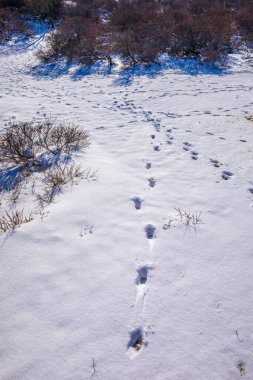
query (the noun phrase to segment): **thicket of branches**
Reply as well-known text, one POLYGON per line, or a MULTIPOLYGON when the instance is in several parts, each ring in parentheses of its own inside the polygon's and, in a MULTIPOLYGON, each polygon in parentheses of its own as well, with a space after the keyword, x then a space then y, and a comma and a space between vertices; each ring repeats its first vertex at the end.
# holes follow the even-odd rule
MULTIPOLYGON (((127 0, 32 0, 0 0, 0 9, 11 9, 17 12, 29 12, 40 18, 46 19, 53 25, 55 18, 60 20, 59 27, 53 31, 48 39, 47 48, 39 52, 39 57, 46 61, 61 56, 86 64, 91 64, 101 60, 106 60, 112 65, 112 54, 118 54, 130 64, 156 62, 159 55, 168 53, 175 55, 197 57, 202 59, 213 60, 235 49, 241 44, 253 42, 253 4, 252 0, 127 0)), ((1 16, 0 18, 0 34, 1 32, 1 16)))
POLYGON ((61 25, 48 39, 48 49, 39 52, 39 57, 46 60, 61 56, 86 64, 91 64, 101 60, 107 60, 111 65, 113 53, 119 53, 129 64, 156 62, 159 55, 168 53, 175 55, 196 57, 206 60, 214 60, 238 47, 239 41, 243 43, 253 42, 253 3, 249 0, 234 1, 218 0, 214 1, 204 0, 161 0, 157 1, 141 0, 123 0, 116 2, 104 2, 103 7, 98 8, 98 2, 88 2, 78 0, 75 4, 64 8, 61 25))
POLYGON ((51 163, 56 161, 63 153, 70 155, 75 150, 85 148, 89 145, 89 138, 88 133, 78 126, 66 123, 55 123, 55 121, 51 119, 46 119, 41 122, 36 123, 32 122, 24 122, 14 123, 0 133, 0 165, 7 166, 14 165, 27 168, 38 167, 44 168, 51 165, 51 163))
POLYGON ((83 178, 87 180, 95 180, 95 174, 88 169, 82 170, 80 166, 76 164, 73 158, 74 153, 78 150, 83 150, 88 147, 90 143, 88 133, 77 125, 68 123, 58 123, 54 120, 46 118, 39 122, 15 122, 6 128, 1 130, 0 137, 0 205, 5 204, 5 208, 1 207, 0 218, 0 231, 5 232, 9 230, 14 229, 21 224, 28 222, 33 219, 33 213, 26 216, 21 209, 15 209, 21 198, 27 192, 29 188, 39 208, 39 213, 48 204, 53 202, 56 195, 62 191, 63 186, 69 183, 72 185, 78 179, 83 178), (6 205, 10 204, 9 211, 6 205))

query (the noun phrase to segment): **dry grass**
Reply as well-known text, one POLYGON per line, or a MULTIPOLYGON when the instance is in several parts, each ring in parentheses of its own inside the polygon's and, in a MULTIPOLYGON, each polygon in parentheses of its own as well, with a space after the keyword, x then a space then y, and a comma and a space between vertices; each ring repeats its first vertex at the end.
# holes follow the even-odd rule
POLYGON ((45 173, 42 180, 43 188, 43 193, 36 196, 38 201, 41 206, 52 203, 56 195, 62 192, 62 186, 69 183, 73 185, 75 179, 95 180, 96 176, 96 172, 92 173, 90 169, 82 170, 80 166, 73 163, 73 164, 69 165, 65 164, 61 165, 57 165, 57 166, 50 169, 45 173))
POLYGON ((175 208, 178 214, 177 215, 187 228, 193 227, 195 231, 197 227, 197 226, 203 222, 201 218, 202 212, 203 211, 196 211, 195 213, 189 212, 185 210, 179 208, 175 208))
POLYGON ((16 210, 14 211, 9 211, 11 212, 5 211, 5 215, 0 216, 0 231, 5 232, 5 233, 11 230, 12 231, 14 230, 21 225, 21 224, 30 222, 33 218, 33 214, 31 212, 27 217, 24 213, 24 210, 16 210))

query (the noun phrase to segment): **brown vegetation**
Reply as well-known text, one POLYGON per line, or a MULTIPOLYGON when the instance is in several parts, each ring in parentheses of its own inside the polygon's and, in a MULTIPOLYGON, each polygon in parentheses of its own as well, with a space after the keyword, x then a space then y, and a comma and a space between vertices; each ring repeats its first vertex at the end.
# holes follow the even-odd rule
POLYGON ((101 60, 107 60, 111 65, 113 53, 119 53, 123 60, 131 64, 156 62, 160 54, 168 54, 195 57, 205 60, 214 60, 238 48, 238 42, 250 44, 253 40, 253 6, 251 0, 156 0, 75 0, 71 1, 55 0, 0 0, 0 40, 10 35, 8 31, 16 28, 22 30, 23 24, 20 18, 13 18, 18 26, 14 28, 8 14, 21 14, 28 13, 39 18, 47 20, 52 26, 57 18, 61 20, 57 29, 50 35, 46 49, 39 51, 38 56, 45 61, 62 56, 81 63, 89 65, 101 60), (1 17, 1 12, 6 15, 1 17))

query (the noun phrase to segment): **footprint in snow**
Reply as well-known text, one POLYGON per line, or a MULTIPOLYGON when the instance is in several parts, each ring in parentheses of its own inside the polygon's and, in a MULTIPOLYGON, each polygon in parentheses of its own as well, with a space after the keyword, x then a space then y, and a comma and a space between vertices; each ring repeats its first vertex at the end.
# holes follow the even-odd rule
POLYGON ((156 180, 152 177, 150 177, 149 179, 148 177, 149 185, 149 186, 153 188, 153 186, 154 188, 156 184, 156 180))
POLYGON ((222 165, 218 160, 214 159, 210 159, 210 161, 213 165, 213 166, 218 168, 222 165))
POLYGON ((149 239, 151 239, 155 238, 155 234, 156 228, 151 224, 149 224, 145 226, 146 237, 149 239))
POLYGON ((142 205, 142 201, 139 197, 135 197, 131 199, 133 200, 133 201, 136 209, 139 210, 140 210, 142 205))
POLYGON ((128 349, 132 349, 137 352, 141 349, 144 343, 143 332, 141 328, 138 328, 134 330, 130 333, 130 340, 128 344, 128 349))
POLYGON ((146 163, 146 169, 150 169, 152 165, 151 163, 146 163))
POLYGON ((192 145, 193 144, 187 143, 189 142, 184 142, 183 144, 183 148, 185 151, 189 151, 189 150, 192 145))
POLYGON ((159 146, 155 146, 154 149, 156 151, 160 151, 161 149, 161 147, 159 146))
POLYGON ((194 151, 191 151, 191 157, 193 160, 197 160, 198 158, 198 152, 194 151))
POLYGON ((249 188, 248 190, 252 195, 253 193, 253 188, 249 188))
POLYGON ((136 284, 138 285, 141 284, 145 284, 147 281, 148 276, 148 272, 152 269, 150 266, 146 265, 144 266, 143 266, 138 269, 137 270, 138 275, 136 280, 136 284))
POLYGON ((222 174, 222 178, 225 180, 227 180, 231 178, 234 174, 232 172, 228 171, 223 171, 222 174))
POLYGON ((244 362, 239 362, 241 363, 238 363, 237 367, 239 371, 240 375, 241 376, 245 376, 246 373, 245 364, 244 362))

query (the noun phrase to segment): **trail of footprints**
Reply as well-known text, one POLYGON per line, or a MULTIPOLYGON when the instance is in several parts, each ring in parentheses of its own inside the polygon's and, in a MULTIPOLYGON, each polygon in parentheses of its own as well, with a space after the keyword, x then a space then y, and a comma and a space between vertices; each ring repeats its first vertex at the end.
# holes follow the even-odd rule
MULTIPOLYGON (((183 150, 190 153, 192 159, 194 160, 198 160, 199 156, 199 153, 196 151, 192 149, 192 144, 188 142, 184 142, 183 145, 183 150)), ((234 174, 233 172, 226 170, 225 170, 221 172, 221 178, 225 180, 229 180, 234 174)), ((209 158, 209 161, 215 168, 219 168, 224 165, 219 161, 216 159, 209 158)))
MULTIPOLYGON (((143 314, 144 310, 145 298, 149 289, 149 281, 150 271, 153 269, 152 262, 150 263, 144 263, 136 269, 137 276, 135 282, 136 288, 136 298, 134 306, 135 310, 135 328, 131 331, 127 347, 127 353, 132 358, 139 354, 141 351, 148 343, 147 339, 149 332, 145 330, 143 314)), ((197 161, 199 158, 199 154, 193 147, 191 143, 185 141, 183 144, 182 149, 189 154, 192 160, 197 161)), ((148 112, 143 111, 143 115, 145 116, 147 122, 151 122, 157 132, 160 132, 161 128, 160 119, 155 118, 150 111, 148 112)), ((152 224, 147 224, 144 229, 147 240, 151 243, 156 237, 156 227, 152 224)), ((156 143, 156 134, 151 134, 150 136, 154 151, 160 152, 163 143, 156 143)), ((132 198, 134 206, 137 211, 141 210, 144 200, 136 196, 132 198)), ((165 133, 166 135, 166 143, 170 145, 174 143, 174 138, 172 134, 172 129, 166 129, 165 133)), ((227 170, 223 170, 220 177, 225 180, 229 180, 234 174, 227 170)), ((209 163, 218 169, 224 165, 216 159, 209 158, 209 163)), ((156 185, 156 178, 150 175, 147 179, 149 187, 153 189, 156 185)), ((152 167, 152 162, 146 162, 146 170, 150 171, 152 167)), ((126 105, 130 108, 133 106, 130 101, 126 105)), ((152 254, 152 244, 150 244, 150 250, 149 254, 152 254)), ((248 190, 253 194, 253 187, 248 190)))
MULTIPOLYGON (((135 116, 139 116, 144 117, 144 121, 150 123, 154 128, 156 132, 160 132, 163 128, 167 128, 163 125, 161 125, 161 119, 155 117, 151 111, 145 111, 140 107, 135 106, 133 101, 125 98, 129 95, 126 93, 124 102, 119 104, 119 102, 115 100, 114 105, 117 105, 117 109, 120 110, 127 111, 134 114, 135 116)), ((199 152, 195 150, 190 142, 184 141, 182 147, 184 151, 188 152, 192 160, 197 161, 200 157, 199 152)), ((150 137, 151 137, 151 143, 155 152, 161 152, 163 144, 158 142, 157 139, 156 134, 152 133, 150 137)), ((177 129, 176 127, 172 128, 166 129, 165 134, 166 145, 172 145, 174 142, 173 129, 177 129)), ((228 170, 225 170, 220 173, 220 178, 226 181, 231 179, 234 175, 234 173, 228 170)), ((212 166, 216 168, 220 168, 224 165, 219 161, 217 159, 209 158, 209 161, 212 166)), ((149 186, 153 188, 156 184, 155 178, 148 178, 149 186)), ((151 163, 147 163, 146 166, 147 170, 151 168, 151 163)), ((206 132, 207 135, 215 135, 210 132, 206 132)), ((239 140, 242 142, 246 142, 246 140, 239 140)), ((221 139, 226 139, 223 137, 218 137, 221 139)), ((191 130, 187 130, 187 132, 191 132, 191 130)), ((170 113, 166 116, 171 116, 170 113)))
MULTIPOLYGON (((148 291, 149 275, 151 270, 153 269, 152 262, 148 262, 146 261, 136 268, 136 274, 135 284, 136 288, 136 297, 134 306, 135 310, 135 319, 134 323, 138 325, 130 333, 129 341, 127 347, 127 352, 131 359, 132 358, 139 354, 143 347, 147 346, 148 343, 147 340, 148 333, 145 329, 143 316, 145 299, 148 291)), ((152 224, 146 224, 144 231, 147 240, 151 241, 156 238, 156 227, 152 224)), ((134 206, 136 210, 141 210, 142 205, 144 201, 139 197, 134 196, 132 199, 134 206)), ((154 177, 148 177, 147 180, 150 188, 154 188, 156 184, 156 181, 154 177)), ((152 166, 151 162, 146 162, 146 169, 150 170, 152 166)), ((151 248, 149 254, 151 254, 152 252, 151 248)))

